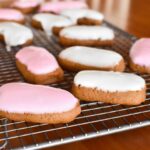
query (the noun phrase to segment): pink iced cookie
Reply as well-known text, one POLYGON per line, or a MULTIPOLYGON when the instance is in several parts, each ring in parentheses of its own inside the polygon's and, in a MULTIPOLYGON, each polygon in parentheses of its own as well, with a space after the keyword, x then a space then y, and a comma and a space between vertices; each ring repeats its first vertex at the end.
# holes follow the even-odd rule
POLYGON ((70 93, 67 91, 61 89, 45 86, 28 84, 26 83, 9 83, 0 87, 0 111, 3 116, 13 120, 26 121, 36 122, 43 123, 64 123, 72 121, 80 112, 80 108, 78 100, 70 93))
POLYGON ((46 84, 53 83, 62 79, 63 77, 63 72, 61 68, 59 66, 56 59, 55 58, 52 54, 45 49, 40 47, 30 46, 28 47, 22 48, 16 55, 16 63, 19 70, 27 81, 34 83, 42 84, 46 84))
POLYGON ((135 42, 131 48, 130 52, 131 64, 131 68, 135 70, 136 71, 144 73, 150 73, 150 38, 143 38, 135 42))
POLYGON ((86 8, 88 7, 86 3, 84 1, 80 1, 78 0, 76 1, 63 1, 51 2, 47 2, 42 4, 39 10, 41 12, 48 12, 59 13, 64 10, 66 9, 81 8, 86 8))
POLYGON ((0 22, 5 21, 14 21, 19 23, 23 23, 24 21, 24 15, 19 11, 14 9, 6 8, 0 8, 0 22))
POLYGON ((40 47, 30 46, 28 47, 22 48, 16 55, 16 59, 23 64, 26 65, 28 70, 33 73, 38 74, 45 74, 53 71, 57 69, 59 66, 54 56, 45 49, 40 47))
POLYGON ((30 13, 34 11, 40 4, 40 2, 35 0, 19 0, 15 1, 12 5, 12 7, 13 7, 20 10, 24 13, 30 13))

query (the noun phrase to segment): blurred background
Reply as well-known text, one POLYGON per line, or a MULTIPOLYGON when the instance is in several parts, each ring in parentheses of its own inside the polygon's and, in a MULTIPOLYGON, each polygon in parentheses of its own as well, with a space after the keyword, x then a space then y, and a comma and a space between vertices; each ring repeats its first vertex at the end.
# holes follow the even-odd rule
MULTIPOLYGON (((100 11, 103 13, 104 13, 106 20, 110 22, 124 30, 129 32, 139 37, 148 36, 150 36, 150 28, 149 30, 150 24, 150 0, 86 0, 90 8, 100 11)), ((0 7, 5 7, 10 5, 14 0, 0 0, 0 7)), ((52 1, 59 1, 57 0, 51 0, 52 1)), ((50 0, 46 0, 46 1, 50 1, 50 0)))

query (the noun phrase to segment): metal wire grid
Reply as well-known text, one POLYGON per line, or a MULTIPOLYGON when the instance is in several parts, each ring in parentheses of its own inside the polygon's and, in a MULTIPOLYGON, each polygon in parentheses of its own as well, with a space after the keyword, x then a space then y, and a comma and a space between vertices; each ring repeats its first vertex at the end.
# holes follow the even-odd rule
MULTIPOLYGON (((147 97, 146 102, 141 105, 129 107, 116 104, 111 105, 99 102, 93 102, 89 103, 83 102, 81 103, 82 111, 81 115, 77 117, 74 121, 68 124, 51 125, 43 124, 26 123, 25 121, 16 122, 8 120, 2 117, 0 119, 0 145, 8 149, 37 149, 49 147, 76 141, 87 139, 100 136, 118 132, 136 128, 144 126, 150 125, 150 87, 150 76, 143 73, 142 77, 144 77, 147 83, 147 97)), ((8 53, 5 49, 4 44, 0 44, 0 85, 9 82, 19 81, 23 81, 22 77, 17 70, 15 65, 14 56, 17 51, 19 47, 8 53)), ((105 22, 104 25, 108 26, 114 29, 116 36, 114 45, 111 47, 102 47, 108 49, 112 49, 120 53, 128 60, 128 51, 131 45, 136 39, 135 37, 128 34, 115 27, 110 24, 105 22)), ((58 43, 58 41, 56 37, 47 38, 43 32, 33 29, 35 37, 34 41, 34 45, 41 46, 46 48, 56 56, 63 48, 58 43)), ((54 84, 51 86, 60 87, 69 90, 73 79, 74 73, 69 72, 65 71, 65 79, 62 83, 58 84, 54 84)), ((128 67, 126 71, 130 72, 128 67)))

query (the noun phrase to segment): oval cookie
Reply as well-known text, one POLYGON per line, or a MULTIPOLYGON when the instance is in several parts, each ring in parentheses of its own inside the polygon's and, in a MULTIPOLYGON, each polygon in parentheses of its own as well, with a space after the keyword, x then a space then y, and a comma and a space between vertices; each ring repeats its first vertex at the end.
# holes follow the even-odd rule
POLYGON ((36 9, 37 11, 38 6, 39 8, 40 2, 41 1, 33 0, 17 0, 12 3, 12 7, 17 9, 21 11, 26 14, 34 12, 36 9))
POLYGON ((105 70, 120 71, 124 71, 125 67, 125 65, 123 57, 119 54, 113 51, 102 49, 88 47, 80 46, 76 46, 72 47, 69 47, 62 51, 61 52, 58 57, 60 63, 63 68, 73 71, 88 70, 105 70))
POLYGON ((28 84, 26 83, 9 83, 0 87, 0 114, 5 117, 12 120, 19 121, 35 122, 40 123, 47 123, 51 124, 62 123, 67 123, 75 119, 76 116, 80 114, 81 111, 80 106, 78 101, 72 94, 67 91, 61 89, 45 86, 28 84))
POLYGON ((145 101, 146 93, 146 85, 144 79, 137 75, 129 73, 112 72, 100 71, 81 71, 75 76, 72 91, 73 89, 73 94, 77 97, 82 100, 89 101, 99 101, 108 103, 112 103, 128 105, 137 105, 145 101))
POLYGON ((63 71, 58 64, 57 61, 53 55, 45 49, 40 47, 30 46, 31 47, 26 47, 21 49, 16 55, 16 64, 18 69, 22 74, 26 80, 32 83, 41 84, 45 84, 54 83, 62 80, 63 78, 63 71))
POLYGON ((0 40, 1 40, 5 41, 6 45, 11 46, 27 45, 31 44, 33 39, 33 35, 31 29, 30 29, 27 27, 23 25, 17 24, 19 23, 9 22, 4 22, 0 23, 0 40))
POLYGON ((143 38, 135 42, 131 48, 130 53, 130 67, 135 71, 141 73, 149 73, 150 75, 150 38, 143 38))
POLYGON ((32 18, 32 25, 37 28, 44 30, 46 33, 50 34, 51 32, 53 27, 55 27, 54 33, 58 35, 59 32, 62 28, 73 25, 74 24, 72 20, 64 16, 57 15, 48 13, 41 13, 34 15, 32 18))
POLYGON ((62 15, 69 17, 71 19, 76 23, 82 25, 100 25, 103 21, 104 17, 102 13, 101 15, 101 13, 94 10, 89 9, 85 9, 81 8, 83 9, 70 9, 62 11, 61 14, 62 15))
POLYGON ((108 45, 112 45, 114 38, 114 34, 113 30, 107 27, 99 26, 73 26, 65 28, 60 31, 60 35, 59 39, 61 44, 65 46, 73 46, 77 45, 86 46, 97 46, 108 45))
POLYGON ((0 22, 10 21, 20 23, 22 23, 20 24, 24 23, 24 15, 19 11, 15 9, 5 8, 0 8, 0 22))
POLYGON ((86 2, 78 0, 75 1, 73 0, 69 1, 55 1, 51 2, 53 1, 43 3, 40 7, 39 10, 39 12, 50 12, 58 14, 62 11, 67 9, 82 8, 87 8, 88 6, 86 3, 86 2))

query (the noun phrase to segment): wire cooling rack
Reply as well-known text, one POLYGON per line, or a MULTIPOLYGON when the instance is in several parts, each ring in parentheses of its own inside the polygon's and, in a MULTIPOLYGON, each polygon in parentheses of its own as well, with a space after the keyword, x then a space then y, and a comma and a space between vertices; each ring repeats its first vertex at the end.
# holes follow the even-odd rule
MULTIPOLYGON (((44 124, 40 124, 28 123, 23 121, 19 122, 15 122, 2 117, 0 119, 0 146, 7 149, 37 149, 49 147, 81 140, 87 139, 110 134, 118 132, 136 128, 145 126, 150 125, 150 85, 150 76, 145 74, 140 75, 145 78, 147 85, 147 95, 146 102, 138 106, 127 107, 122 105, 114 104, 112 105, 99 102, 90 102, 92 103, 81 102, 82 112, 73 122, 66 124, 50 125, 44 124)), ((14 56, 20 47, 15 48, 10 52, 6 52, 4 44, 0 44, 0 85, 10 82, 19 81, 24 81, 22 77, 16 68, 14 56)), ((105 21, 104 26, 108 26, 114 30, 116 36, 114 45, 111 47, 102 47, 107 49, 111 49, 118 52, 123 55, 126 61, 128 60, 128 51, 132 44, 136 39, 136 38, 106 22, 105 21)), ((40 46, 44 47, 57 56, 59 52, 63 49, 58 43, 58 39, 55 37, 47 38, 43 32, 32 28, 35 36, 34 41, 34 45, 40 46)), ((58 87, 69 90, 71 86, 73 79, 74 73, 65 71, 65 80, 59 84, 53 84, 52 86, 58 87)), ((126 72, 131 72, 127 66, 126 72)))

